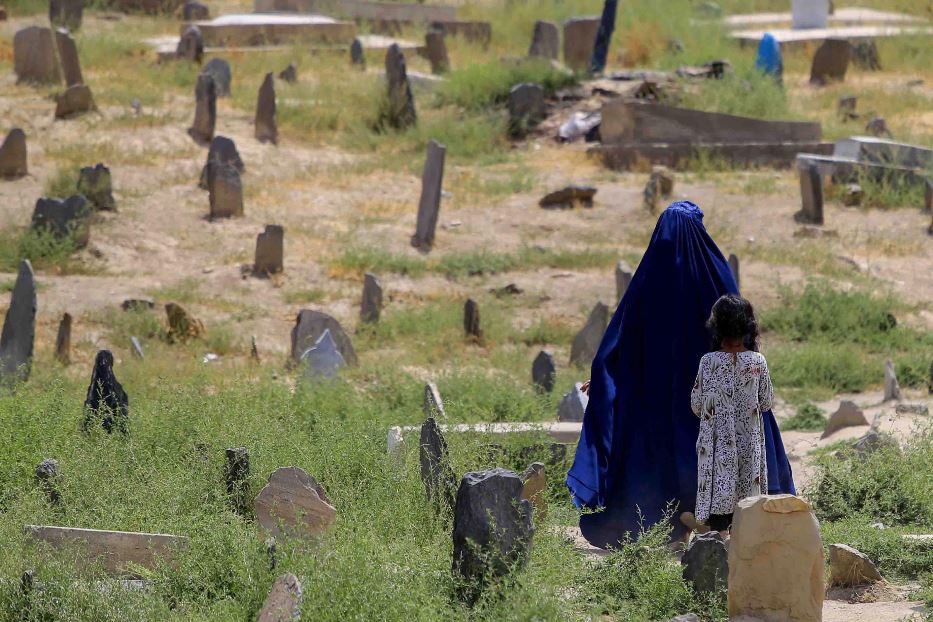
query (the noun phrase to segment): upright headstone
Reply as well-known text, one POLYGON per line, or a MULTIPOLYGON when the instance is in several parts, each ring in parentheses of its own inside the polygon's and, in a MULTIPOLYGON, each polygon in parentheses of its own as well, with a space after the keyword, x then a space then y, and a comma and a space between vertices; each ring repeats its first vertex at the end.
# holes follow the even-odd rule
POLYGON ((801 198, 801 210, 795 214, 795 221, 803 223, 820 225, 824 224, 823 209, 823 181, 818 165, 807 160, 798 160, 798 169, 801 198))
POLYGON ((9 385, 18 380, 25 381, 30 375, 35 339, 35 321, 37 306, 36 285, 31 263, 25 259, 20 262, 18 274, 11 295, 10 305, 6 313, 0 338, 0 384, 9 385))
POLYGON ((822 434, 820 438, 826 438, 841 429, 848 427, 863 426, 869 423, 864 413, 854 402, 847 400, 843 400, 836 411, 829 418, 822 434))
POLYGON ((852 59, 855 65, 861 69, 869 71, 879 71, 882 69, 880 61, 880 56, 875 41, 871 39, 859 41, 852 45, 852 59))
POLYGON ((405 58, 398 44, 394 43, 388 48, 385 59, 385 69, 388 83, 386 109, 384 115, 384 121, 391 127, 397 129, 405 129, 415 124, 417 119, 413 95, 407 73, 405 58))
POLYGON ((549 21, 539 20, 535 22, 532 40, 529 50, 529 56, 544 58, 550 60, 557 60, 559 56, 559 30, 557 24, 549 21))
POLYGON ((615 278, 617 293, 617 299, 620 303, 631 282, 633 276, 633 272, 630 266, 625 261, 619 261, 616 266, 615 274, 615 278))
POLYGON ((44 231, 49 233, 57 240, 71 239, 76 248, 84 248, 89 240, 89 225, 90 207, 85 197, 81 195, 74 195, 63 201, 51 198, 41 198, 37 200, 32 217, 31 226, 36 231, 44 231))
POLYGON ((56 96, 56 107, 54 115, 56 119, 69 119, 82 114, 96 110, 96 105, 94 101, 92 93, 89 87, 83 84, 77 84, 67 88, 64 92, 56 96))
POLYGON ((288 83, 293 83, 297 82, 298 78, 297 73, 297 67, 293 64, 295 63, 291 63, 278 74, 278 78, 288 83))
POLYGON ((534 530, 532 517, 533 509, 529 500, 522 499, 523 481, 517 474, 499 468, 465 474, 458 487, 454 514, 452 570, 460 597, 469 604, 475 603, 489 583, 524 567, 529 558, 534 530))
POLYGON ((446 147, 432 139, 428 144, 422 179, 422 188, 417 219, 416 231, 411 240, 411 245, 424 253, 429 252, 433 246, 439 213, 445 161, 446 147))
POLYGON ((213 58, 204 65, 201 73, 209 75, 213 78, 217 97, 229 97, 231 93, 232 73, 231 67, 227 61, 221 58, 213 58))
POLYGON ((202 61, 204 53, 204 41, 202 32, 198 26, 190 25, 182 34, 177 45, 175 54, 177 58, 198 63, 202 61))
POLYGON ((52 26, 56 28, 65 28, 72 32, 79 30, 81 26, 83 13, 83 0, 49 0, 49 19, 52 26))
POLYGON ((728 262, 737 286, 741 287, 741 280, 740 261, 737 255, 733 253, 729 255, 728 262))
POLYGON ((301 619, 302 599, 302 588, 299 580, 294 574, 286 573, 276 579, 264 602, 256 622, 297 622, 301 619))
POLYGON ((533 507, 533 512, 534 524, 539 524, 546 518, 547 512, 547 482, 544 463, 536 462, 530 465, 521 476, 523 481, 522 499, 530 501, 533 507))
POLYGON ((464 309, 464 315, 463 324, 466 337, 478 340, 482 339, 483 335, 481 324, 479 307, 476 301, 471 298, 465 302, 464 309))
POLYGON ((890 138, 892 135, 887 125, 884 117, 874 116, 866 124, 865 130, 869 135, 879 137, 886 137, 890 138))
POLYGON ((357 356, 349 338, 338 321, 330 315, 315 310, 303 309, 297 315, 295 325, 291 332, 291 357, 294 362, 299 362, 302 354, 316 343, 325 330, 329 330, 335 342, 340 353, 348 365, 353 366, 359 365, 357 356))
POLYGON ((284 253, 284 228, 280 225, 266 225, 263 233, 258 234, 257 238, 253 271, 254 275, 261 276, 269 276, 283 271, 284 253))
POLYGON ((729 571, 727 547, 720 533, 714 531, 703 534, 697 535, 692 541, 681 559, 682 569, 682 574, 684 581, 690 583, 695 593, 700 595, 718 596, 726 590, 729 571))
POLYGON ((575 337, 572 344, 570 360, 570 365, 589 366, 596 354, 609 320, 609 311, 608 306, 599 301, 592 310, 585 325, 575 337))
POLYGON ((600 25, 600 19, 595 17, 573 17, 564 22, 563 35, 564 64, 574 71, 584 71, 588 69, 595 43, 596 36, 600 25))
POLYGON ((346 367, 346 361, 338 349, 330 330, 325 329, 314 345, 303 353, 301 357, 301 362, 304 368, 304 376, 305 380, 330 379, 337 377, 340 368, 346 367))
POLYGON ((550 352, 542 350, 538 354, 534 360, 532 366, 532 380, 533 384, 537 390, 548 393, 552 392, 556 379, 556 365, 553 356, 550 352))
POLYGON ((48 500, 52 505, 59 505, 61 501, 61 495, 58 484, 58 481, 61 475, 58 461, 53 459, 45 459, 35 467, 35 475, 37 482, 45 493, 48 500))
POLYGON ((319 535, 328 529, 336 519, 336 510, 329 500, 322 486, 303 469, 296 467, 283 467, 275 470, 270 476, 267 484, 255 499, 254 508, 257 522, 275 537, 286 535, 296 537, 306 537, 319 535))
POLYGON ((66 86, 72 86, 83 83, 83 78, 76 44, 67 30, 61 29, 55 30, 55 39, 59 58, 66 86))
POLYGON ((364 49, 359 38, 355 38, 352 43, 350 49, 351 64, 361 68, 365 68, 365 60, 364 49))
POLYGON ((660 196, 666 198, 672 196, 675 180, 673 172, 665 166, 661 165, 656 165, 652 167, 651 176, 657 180, 657 186, 660 196))
POLYGON ((276 98, 273 73, 269 72, 266 75, 258 92, 256 111, 254 123, 256 139, 263 143, 268 142, 276 145, 278 139, 276 113, 276 98))
POLYGON ((203 73, 198 76, 195 91, 196 104, 193 124, 188 130, 188 134, 199 144, 207 144, 213 139, 216 120, 216 83, 211 75, 203 73))
POLYGON ((0 146, 0 178, 7 179, 14 179, 28 175, 26 137, 22 129, 18 128, 12 128, 0 146))
POLYGON ((109 168, 98 162, 94 167, 83 167, 80 171, 77 186, 77 192, 88 199, 91 209, 99 211, 116 211, 116 204, 112 192, 112 180, 109 168))
POLYGON ((544 90, 540 85, 532 83, 521 83, 512 87, 509 93, 507 106, 509 114, 509 130, 512 135, 518 137, 524 136, 529 129, 539 124, 546 117, 544 94, 544 90))
POLYGON ((424 415, 428 418, 439 419, 446 419, 446 414, 443 401, 436 383, 426 383, 424 390, 424 394, 422 407, 424 415))
POLYGON ((431 70, 433 74, 440 74, 445 73, 450 69, 450 64, 443 31, 435 30, 429 30, 425 36, 425 45, 427 57, 431 66, 431 70))
POLYGON ((584 418, 585 413, 588 403, 588 394, 582 391, 582 383, 575 383, 574 387, 567 393, 563 397, 558 408, 558 421, 565 422, 582 422, 584 418))
POLYGON ((235 448, 226 448, 225 453, 226 460, 223 475, 227 493, 234 509, 238 514, 245 516, 249 514, 252 499, 250 493, 249 479, 250 469, 249 455, 245 446, 235 448))
POLYGON ((897 379, 893 362, 889 360, 885 362, 884 385, 884 401, 888 401, 895 400, 900 401, 902 398, 902 393, 897 379))
POLYGON ((13 44, 14 70, 17 76, 17 83, 50 84, 58 84, 61 79, 55 53, 53 31, 49 28, 33 26, 18 30, 14 35, 13 44))
POLYGON ((650 214, 654 214, 657 212, 660 198, 660 179, 652 174, 649 178, 643 191, 643 206, 650 214))
POLYGON ((360 318, 363 323, 377 323, 380 317, 383 301, 383 292, 381 284, 378 278, 371 273, 364 273, 364 280, 361 304, 361 313, 360 318))
POLYGON ((844 81, 851 54, 851 45, 848 40, 828 38, 823 42, 814 55, 811 67, 810 84, 822 86, 835 81, 844 81))
POLYGON ((197 1, 189 0, 182 5, 182 19, 187 22, 194 21, 204 21, 210 19, 210 12, 207 6, 197 1))
POLYGON ((453 509, 456 480, 449 458, 447 443, 433 416, 429 416, 421 427, 420 436, 419 455, 421 478, 424 485, 428 500, 432 503, 436 514, 445 513, 453 509))
POLYGON ((84 405, 84 419, 82 427, 85 431, 89 431, 96 419, 100 418, 100 423, 107 433, 112 433, 114 427, 122 433, 127 433, 128 415, 128 397, 122 386, 115 377, 113 369, 114 359, 112 352, 108 350, 100 350, 96 356, 95 362, 84 405))
POLYGON ((211 164, 208 177, 210 213, 210 219, 243 216, 243 190, 240 175, 234 165, 216 162, 211 164))
POLYGON ((227 137, 218 135, 211 140, 208 155, 205 165, 202 170, 199 182, 199 187, 204 190, 209 190, 209 182, 210 170, 214 163, 219 163, 232 165, 240 174, 245 173, 245 167, 233 140, 227 137))
POLYGON ((251 340, 250 357, 252 361, 257 362, 260 360, 260 356, 258 350, 257 340, 255 335, 251 335, 251 340))
POLYGON ((145 358, 143 350, 140 342, 137 337, 131 335, 131 343, 133 355, 137 358, 141 360, 145 358))
POLYGON ((71 342, 72 316, 67 312, 62 315, 59 325, 56 339, 55 356, 58 361, 64 365, 69 365, 71 361, 70 357, 71 349, 71 342))

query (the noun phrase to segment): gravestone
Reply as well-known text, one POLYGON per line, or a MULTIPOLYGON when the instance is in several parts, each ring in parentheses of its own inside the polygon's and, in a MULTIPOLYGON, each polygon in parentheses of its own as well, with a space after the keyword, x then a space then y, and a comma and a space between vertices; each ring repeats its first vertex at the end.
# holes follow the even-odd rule
POLYGON ((538 354, 534 360, 532 366, 532 380, 533 384, 537 390, 548 393, 552 392, 556 379, 556 365, 553 356, 550 352, 542 350, 538 354))
POLYGON ((692 585, 694 592, 699 595, 719 596, 727 587, 727 583, 729 571, 727 548, 721 535, 714 531, 697 535, 692 541, 681 559, 683 580, 692 585))
POLYGON ((435 513, 442 514, 452 510, 454 506, 454 495, 456 484, 456 479, 450 463, 447 443, 433 416, 429 416, 421 426, 419 451, 420 471, 427 498, 433 505, 435 513))
POLYGON ((188 130, 188 134, 199 144, 207 144, 213 138, 216 120, 216 108, 217 88, 212 76, 208 74, 202 73, 198 76, 195 91, 196 104, 193 125, 188 130))
POLYGON ((729 267, 732 273, 737 286, 740 287, 741 285, 741 278, 740 261, 737 255, 731 253, 728 258, 729 267))
POLYGON ((588 402, 588 394, 582 391, 582 383, 576 383, 570 392, 566 393, 563 397, 558 408, 558 421, 565 422, 582 422, 584 418, 585 413, 588 402))
POLYGON ((337 377, 339 369, 346 366, 346 361, 338 349, 330 330, 325 329, 314 345, 303 353, 301 357, 301 362, 304 368, 304 376, 305 380, 330 379, 337 377))
POLYGON ((623 261, 619 261, 616 266, 615 275, 617 294, 617 299, 620 303, 631 282, 633 276, 633 272, 630 266, 623 261))
POLYGON ((439 213, 445 163, 446 147, 432 139, 428 144, 422 179, 422 187, 417 218, 416 231, 411 240, 411 245, 424 253, 429 252, 433 246, 439 213))
POLYGON ((563 42, 564 64, 572 70, 579 72, 586 71, 589 67, 595 43, 596 35, 599 29, 600 19, 596 17, 575 17, 567 20, 563 27, 563 42))
POLYGON ((0 178, 7 179, 14 179, 22 177, 28 174, 27 157, 26 136, 22 129, 18 128, 12 128, 0 146, 0 178))
POLYGON ((155 303, 152 299, 133 298, 122 300, 121 307, 122 311, 133 311, 137 312, 142 311, 151 310, 155 308, 155 303))
POLYGON ((18 274, 11 295, 10 304, 7 310, 0 336, 0 384, 9 385, 17 380, 26 381, 30 374, 34 348, 37 303, 35 278, 30 261, 25 259, 20 262, 18 274))
POLYGON ((329 330, 341 355, 349 366, 358 366, 358 359, 350 340, 340 324, 336 319, 325 313, 313 310, 303 309, 297 315, 295 325, 291 332, 291 357, 294 362, 299 362, 302 354, 316 343, 325 330, 329 330))
POLYGON ((660 180, 656 176, 652 175, 649 178, 643 191, 643 206, 649 213, 654 214, 657 212, 660 198, 660 180))
POLYGON ((811 67, 810 84, 821 86, 836 81, 840 82, 844 81, 851 54, 851 45, 847 40, 828 38, 823 42, 814 55, 811 67))
POLYGON ((529 50, 529 56, 542 58, 550 60, 557 60, 559 55, 559 30, 557 24, 549 21, 539 20, 535 22, 532 40, 529 50))
POLYGON ((510 133, 516 137, 524 136, 528 130, 539 124, 546 116, 544 96, 544 90, 540 85, 532 83, 521 83, 512 87, 509 93, 507 107, 509 114, 509 125, 510 133))
POLYGON ((531 503, 522 497, 523 481, 516 473, 499 468, 464 474, 457 492, 454 514, 452 570, 460 597, 469 604, 474 604, 490 581, 494 581, 524 567, 529 558, 534 530, 532 518, 533 511, 531 503))
POLYGON ((841 401, 838 409, 829 418, 822 434, 821 438, 826 438, 841 429, 848 427, 868 425, 868 421, 863 412, 854 402, 847 400, 841 401))
MULTIPOLYGON (((925 181, 925 211, 929 212, 933 212, 933 178, 927 178, 925 181)), ((0 149, 0 175, 2 175, 4 157, 3 159, 4 149, 0 149)), ((25 138, 23 138, 23 151, 22 166, 24 172, 25 170, 25 138)), ((11 135, 16 130, 12 130, 10 134, 11 135)), ((8 136, 7 141, 11 138, 8 136)), ((4 147, 5 149, 6 143, 5 142, 4 147)))
POLYGON ((483 334, 481 327, 480 314, 478 303, 471 298, 465 302, 464 309, 464 330, 466 337, 478 340, 482 340, 483 334))
POLYGON ((413 95, 407 73, 405 58, 398 44, 394 43, 388 48, 385 59, 385 70, 388 84, 386 108, 382 119, 391 127, 397 129, 405 129, 415 124, 417 119, 413 95))
POLYGON ((210 213, 210 219, 237 217, 243 215, 243 190, 240 175, 235 166, 230 164, 215 162, 210 165, 208 177, 210 213))
POLYGON ((83 0, 49 0, 49 19, 52 26, 56 28, 65 28, 72 32, 79 30, 81 26, 83 13, 83 0))
POLYGON ((200 2, 192 1, 187 1, 182 7, 182 19, 187 22, 194 21, 204 21, 210 19, 210 12, 208 7, 200 2))
POLYGON ((64 92, 56 96, 56 107, 54 115, 56 119, 68 119, 97 109, 90 88, 83 84, 77 84, 67 88, 64 92))
POLYGON ((280 225, 265 225, 265 230, 257 236, 253 274, 257 276, 269 276, 283 271, 284 251, 284 228, 280 225))
POLYGON ((133 355, 141 360, 145 359, 143 350, 140 342, 137 337, 131 335, 131 343, 133 355))
POLYGON ((232 165, 240 174, 245 173, 245 167, 233 140, 227 137, 218 135, 213 137, 211 141, 207 158, 205 165, 202 170, 199 182, 199 187, 204 190, 209 190, 209 181, 210 169, 213 163, 220 163, 232 165))
POLYGON ((276 115, 276 98, 273 73, 270 72, 266 74, 258 93, 256 112, 254 122, 255 130, 254 134, 256 139, 263 143, 270 142, 275 145, 278 139, 276 115))
POLYGON ((112 192, 112 182, 110 170, 101 162, 92 167, 83 167, 80 171, 77 186, 77 192, 87 198, 91 209, 99 211, 116 211, 116 204, 112 192))
POLYGON ((902 398, 902 394, 896 375, 894 366, 892 361, 888 360, 885 364, 884 383, 884 394, 883 401, 889 401, 893 400, 900 401, 902 398))
POLYGON ((377 323, 379 320, 383 303, 383 292, 381 284, 377 277, 370 273, 365 273, 361 303, 361 313, 360 318, 363 323, 377 323))
POLYGON ((302 589, 299 579, 293 574, 287 573, 276 579, 264 602, 256 622, 297 622, 301 619, 302 589))
POLYGON ((194 317, 177 303, 170 302, 165 305, 168 327, 166 337, 169 343, 184 343, 193 339, 203 337, 206 332, 204 325, 199 319, 194 317))
POLYGON ((443 400, 435 383, 427 383, 424 390, 423 405, 423 412, 426 417, 436 419, 440 418, 445 420, 446 416, 443 400))
POLYGON ((802 223, 820 225, 824 224, 823 209, 823 181, 818 165, 814 162, 803 160, 798 160, 798 169, 801 198, 801 210, 795 214, 795 221, 802 223))
POLYGON ((425 36, 425 42, 426 54, 431 66, 432 74, 439 74, 446 73, 450 67, 450 63, 446 46, 444 32, 436 30, 429 30, 425 36))
POLYGON ((858 118, 858 114, 856 113, 857 101, 857 96, 843 96, 838 99, 837 106, 837 115, 844 121, 858 118))
POLYGON ((70 365, 71 342, 72 316, 67 312, 62 315, 59 325, 56 339, 55 356, 58 361, 64 365, 70 365))
POLYGON ((258 362, 260 359, 256 337, 255 335, 251 335, 251 340, 250 357, 252 361, 258 362))
POLYGON ((867 40, 859 41, 852 45, 852 60, 856 66, 863 70, 872 71, 879 71, 882 69, 878 49, 874 40, 869 39, 867 40))
POLYGON ((90 229, 89 225, 90 207, 84 195, 76 194, 64 200, 49 198, 41 198, 37 200, 32 217, 31 226, 36 231, 45 230, 58 240, 71 239, 76 248, 84 248, 89 241, 90 229))
POLYGON ((35 476, 38 483, 46 495, 49 502, 53 505, 59 505, 61 501, 61 495, 57 483, 61 475, 58 461, 51 459, 45 459, 35 467, 35 476))
POLYGON ((13 45, 14 70, 17 76, 17 84, 25 83, 38 84, 58 84, 61 78, 54 48, 53 31, 49 28, 32 26, 17 31, 14 36, 13 45))
POLYGON ((67 30, 61 29, 55 30, 55 39, 58 55, 66 86, 71 86, 83 83, 83 80, 77 48, 75 43, 67 30))
POLYGON ((547 499, 546 494, 547 486, 547 482, 544 463, 536 462, 528 467, 521 476, 523 482, 522 499, 531 502, 533 509, 533 514, 534 524, 538 524, 544 521, 547 515, 547 499))
POLYGON ((856 184, 846 184, 843 190, 843 205, 847 207, 855 207, 860 206, 864 198, 864 191, 860 185, 856 184))
POLYGON ((883 580, 882 576, 875 565, 865 554, 850 546, 843 544, 830 544, 828 548, 830 559, 830 585, 836 587, 855 587, 872 584, 883 580))
POLYGON ((177 45, 175 54, 176 58, 201 63, 204 53, 204 40, 202 32, 198 26, 192 25, 187 27, 181 36, 177 45))
POLYGON ((278 74, 278 78, 288 83, 293 83, 297 82, 297 67, 291 62, 287 67, 278 74))
POLYGON ((282 467, 272 472, 266 485, 255 499, 254 505, 257 522, 274 537, 285 535, 296 537, 316 536, 327 530, 333 523, 336 518, 336 510, 330 503, 322 486, 303 469, 296 467, 282 467))
POLYGON ((575 337, 572 344, 570 359, 570 365, 589 366, 596 354, 609 320, 609 309, 604 303, 598 302, 592 310, 585 325, 575 337))
POLYGON ((866 125, 865 129, 868 134, 878 137, 891 137, 892 135, 886 124, 884 117, 876 116, 870 119, 866 125))
POLYGON ((84 405, 84 418, 82 426, 83 431, 89 431, 92 425, 98 418, 101 425, 108 434, 113 432, 114 427, 122 433, 127 434, 128 414, 128 396, 116 377, 113 370, 114 360, 113 354, 108 350, 102 350, 97 353, 84 405))
POLYGON ((226 459, 223 476, 227 493, 235 511, 242 516, 249 515, 251 496, 249 482, 250 466, 248 450, 244 447, 228 448, 224 451, 226 459))
POLYGON ((539 206, 546 209, 572 209, 578 205, 587 208, 593 207, 593 202, 597 189, 596 187, 573 184, 549 193, 539 200, 539 206))
POLYGON ((660 196, 666 198, 672 196, 675 181, 673 173, 670 169, 662 165, 656 165, 652 167, 651 176, 657 179, 657 186, 660 196))
POLYGON ((227 61, 221 58, 213 58, 204 65, 201 73, 209 75, 213 78, 217 97, 229 97, 231 93, 232 73, 231 67, 227 61))
POLYGON ((359 38, 355 38, 352 43, 350 49, 351 64, 365 69, 365 60, 364 49, 359 38))

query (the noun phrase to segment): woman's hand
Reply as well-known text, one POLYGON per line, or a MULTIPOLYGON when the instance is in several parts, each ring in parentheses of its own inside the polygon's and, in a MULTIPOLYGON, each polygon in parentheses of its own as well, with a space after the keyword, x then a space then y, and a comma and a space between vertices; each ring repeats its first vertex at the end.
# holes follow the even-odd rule
POLYGON ((580 389, 582 393, 587 394, 590 386, 590 380, 588 380, 581 384, 581 389, 580 389))

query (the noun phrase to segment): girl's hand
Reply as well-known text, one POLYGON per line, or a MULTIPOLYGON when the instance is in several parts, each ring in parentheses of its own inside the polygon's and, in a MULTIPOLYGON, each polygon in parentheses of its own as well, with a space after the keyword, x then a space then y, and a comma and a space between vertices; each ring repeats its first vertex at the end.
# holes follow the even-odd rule
POLYGON ((587 394, 590 386, 590 380, 588 380, 583 383, 582 384, 581 389, 580 389, 582 393, 587 394))

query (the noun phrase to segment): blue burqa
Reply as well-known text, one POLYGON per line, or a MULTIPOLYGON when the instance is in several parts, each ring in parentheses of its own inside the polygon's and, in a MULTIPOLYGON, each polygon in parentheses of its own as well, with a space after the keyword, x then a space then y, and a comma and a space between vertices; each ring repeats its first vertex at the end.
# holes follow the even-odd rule
POLYGON ((783 73, 783 64, 780 44, 773 35, 765 32, 759 45, 756 58, 756 68, 764 73, 781 78, 783 73))
MULTIPOLYGON (((690 396, 701 356, 709 351, 711 340, 705 325, 714 302, 722 295, 739 291, 729 265, 703 226, 703 211, 694 204, 685 201, 672 204, 661 216, 643 258, 608 327, 592 365, 589 399, 574 462, 566 480, 577 507, 603 510, 582 515, 579 524, 584 537, 598 547, 616 546, 619 542, 660 521, 673 502, 677 509, 671 521, 675 539, 687 531, 679 520, 679 512, 695 510, 697 479, 696 441, 700 422, 691 410, 690 396)), ((769 493, 795 493, 790 466, 772 412, 763 413, 768 465, 769 493)))

